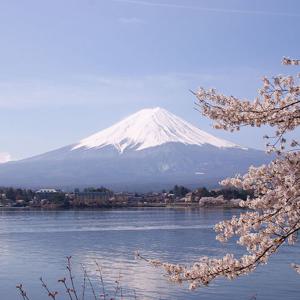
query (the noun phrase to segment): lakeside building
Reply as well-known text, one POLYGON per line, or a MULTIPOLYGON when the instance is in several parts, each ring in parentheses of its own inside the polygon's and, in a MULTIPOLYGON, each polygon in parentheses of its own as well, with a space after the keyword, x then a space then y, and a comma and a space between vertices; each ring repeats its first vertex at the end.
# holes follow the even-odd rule
POLYGON ((111 196, 110 193, 106 192, 89 191, 87 192, 75 192, 73 196, 72 202, 73 206, 81 207, 86 206, 107 206, 109 205, 109 201, 111 196))
POLYGON ((66 194, 62 191, 54 189, 41 189, 37 191, 36 191, 31 205, 34 207, 38 207, 38 206, 46 208, 50 208, 67 207, 69 206, 69 202, 66 198, 66 194))
POLYGON ((45 188, 46 189, 41 189, 35 192, 35 194, 36 200, 40 201, 45 200, 51 201, 56 199, 57 195, 62 192, 55 189, 45 188))

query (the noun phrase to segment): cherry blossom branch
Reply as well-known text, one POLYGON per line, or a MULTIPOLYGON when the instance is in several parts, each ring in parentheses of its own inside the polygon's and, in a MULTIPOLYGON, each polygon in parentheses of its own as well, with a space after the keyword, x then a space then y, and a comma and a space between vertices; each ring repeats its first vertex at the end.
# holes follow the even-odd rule
MULTIPOLYGON (((300 151, 296 148, 300 143, 293 139, 290 145, 291 149, 286 149, 286 141, 285 134, 294 130, 300 125, 300 88, 299 81, 290 76, 283 76, 279 75, 271 79, 263 78, 263 86, 254 102, 220 94, 214 89, 206 90, 202 88, 194 94, 197 98, 196 109, 214 121, 214 128, 233 131, 238 130, 243 126, 260 127, 264 125, 272 126, 275 130, 275 136, 266 138, 275 140, 272 144, 268 144, 268 152, 276 151, 278 155, 270 164, 257 167, 250 167, 246 175, 222 180, 221 185, 228 185, 245 190, 250 190, 254 192, 255 198, 240 202, 240 206, 247 208, 246 212, 215 225, 215 230, 218 234, 216 238, 221 242, 226 242, 234 236, 238 237, 237 243, 246 248, 246 253, 239 258, 235 258, 233 254, 227 254, 220 259, 204 257, 190 267, 165 263, 155 260, 150 260, 139 255, 137 256, 155 266, 163 267, 173 282, 189 282, 192 289, 208 284, 216 278, 221 276, 230 279, 254 271, 258 265, 266 263, 283 243, 293 244, 297 239, 300 226, 300 151)), ((300 65, 300 60, 293 60, 286 58, 282 62, 287 65, 300 65)))

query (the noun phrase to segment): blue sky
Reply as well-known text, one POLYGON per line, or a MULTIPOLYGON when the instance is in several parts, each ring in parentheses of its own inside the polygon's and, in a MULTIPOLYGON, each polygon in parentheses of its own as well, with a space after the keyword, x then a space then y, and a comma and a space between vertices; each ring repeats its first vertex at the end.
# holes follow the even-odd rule
POLYGON ((299 44, 300 1, 269 1, 253 0, 249 1, 155 0, 25 0, 0 0, 0 67, 0 153, 9 153, 14 160, 40 153, 72 143, 112 124, 122 118, 142 108, 161 106, 182 117, 204 130, 248 147, 263 148, 263 130, 244 130, 236 135, 212 129, 209 121, 194 110, 194 97, 189 91, 201 86, 214 87, 223 92, 246 98, 253 98, 259 86, 262 75, 274 75, 280 73, 290 73, 291 69, 281 66, 280 62, 283 56, 299 58, 299 44))

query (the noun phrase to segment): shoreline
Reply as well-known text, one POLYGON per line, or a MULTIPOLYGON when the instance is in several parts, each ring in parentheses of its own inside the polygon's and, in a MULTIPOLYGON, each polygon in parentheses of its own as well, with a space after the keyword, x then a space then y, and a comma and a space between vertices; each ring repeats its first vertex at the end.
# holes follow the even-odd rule
POLYGON ((224 209, 222 210, 243 209, 245 208, 241 207, 226 205, 217 205, 199 206, 198 204, 192 205, 181 205, 175 204, 177 205, 160 205, 126 206, 103 207, 71 207, 67 208, 59 207, 0 207, 0 211, 86 211, 90 211, 113 210, 119 210, 142 209, 154 209, 158 208, 163 209, 161 208, 168 209, 186 209, 213 210, 218 209, 216 210, 224 209))

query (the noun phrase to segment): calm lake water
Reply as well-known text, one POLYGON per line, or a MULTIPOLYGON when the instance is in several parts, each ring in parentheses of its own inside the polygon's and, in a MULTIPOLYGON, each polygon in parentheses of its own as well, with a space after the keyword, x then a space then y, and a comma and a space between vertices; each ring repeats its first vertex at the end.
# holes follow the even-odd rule
POLYGON ((56 280, 65 276, 65 256, 73 255, 73 267, 76 278, 81 283, 82 274, 80 264, 84 264, 89 270, 92 280, 96 280, 94 262, 96 258, 103 268, 107 289, 113 289, 115 280, 121 273, 121 282, 125 299, 132 299, 134 289, 138 299, 190 299, 221 300, 231 299, 248 300, 252 299, 277 300, 300 299, 300 277, 288 266, 293 262, 300 262, 300 245, 282 248, 279 254, 274 257, 268 265, 259 268, 257 272, 234 281, 218 280, 209 287, 190 292, 186 285, 178 286, 168 282, 161 271, 140 260, 135 260, 134 251, 139 250, 144 256, 172 262, 187 263, 204 255, 221 256, 229 250, 240 254, 242 249, 238 248, 233 242, 223 245, 217 242, 212 228, 215 223, 240 212, 236 210, 216 210, 206 209, 200 210, 178 209, 126 209, 120 210, 83 211, 0 211, 0 300, 21 299, 15 288, 16 284, 22 282, 27 290, 31 300, 48 299, 43 291, 38 278, 42 276, 53 290, 60 290, 56 280))

